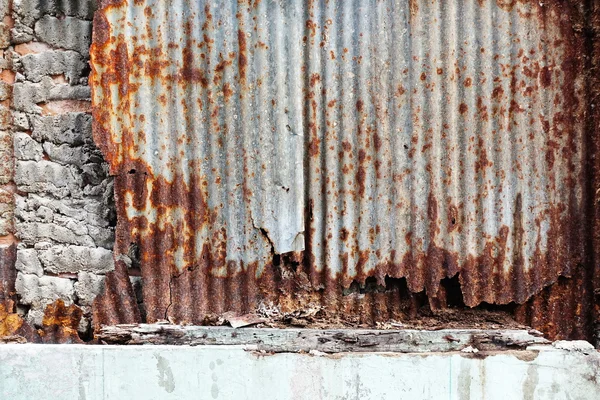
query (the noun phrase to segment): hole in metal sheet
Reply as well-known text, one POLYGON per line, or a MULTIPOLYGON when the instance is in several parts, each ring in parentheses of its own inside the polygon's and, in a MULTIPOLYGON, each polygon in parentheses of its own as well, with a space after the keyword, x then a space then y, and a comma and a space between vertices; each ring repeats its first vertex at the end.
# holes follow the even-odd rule
MULTIPOLYGON (((440 284, 444 290, 446 294, 446 298, 445 300, 447 307, 457 308, 461 308, 465 307, 461 287, 459 280, 459 273, 450 278, 445 278, 440 281, 440 284)), ((453 218, 453 223, 455 223, 453 218)))

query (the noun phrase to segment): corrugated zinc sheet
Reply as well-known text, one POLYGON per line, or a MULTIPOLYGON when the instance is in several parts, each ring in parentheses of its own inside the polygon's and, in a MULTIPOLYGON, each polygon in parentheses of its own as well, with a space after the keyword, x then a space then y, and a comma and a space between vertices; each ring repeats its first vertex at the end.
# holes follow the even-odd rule
POLYGON ((405 278, 411 294, 425 291, 432 304, 446 296, 440 280, 458 275, 465 305, 521 303, 589 261, 586 238, 590 172, 586 165, 589 130, 586 124, 589 105, 585 76, 587 43, 580 33, 586 17, 584 6, 561 1, 535 2, 482 0, 476 1, 299 1, 105 0, 95 20, 92 55, 95 137, 116 176, 116 192, 119 217, 116 254, 129 265, 140 265, 147 319, 199 323, 207 312, 249 311, 262 301, 273 301, 284 309, 315 303, 352 313, 362 306, 344 307, 344 295, 355 280, 360 287, 371 276, 384 288, 391 278, 405 278))

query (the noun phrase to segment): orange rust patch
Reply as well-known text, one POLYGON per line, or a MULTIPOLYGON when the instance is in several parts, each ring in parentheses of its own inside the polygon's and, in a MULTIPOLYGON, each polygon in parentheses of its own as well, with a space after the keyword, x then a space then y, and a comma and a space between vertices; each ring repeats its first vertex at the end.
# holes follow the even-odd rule
POLYGON ((358 112, 362 112, 364 108, 364 102, 362 100, 358 100, 356 103, 356 108, 358 112))
POLYGON ((45 310, 42 325, 43 327, 40 333, 44 341, 50 341, 56 343, 83 343, 79 337, 77 329, 83 314, 82 309, 73 304, 67 307, 62 299, 58 299, 53 303, 48 305, 45 310))
POLYGON ((494 88, 492 92, 492 98, 496 99, 500 99, 504 93, 504 91, 502 87, 498 86, 494 88))
POLYGON ((319 155, 320 149, 320 140, 316 138, 313 138, 309 143, 308 150, 309 148, 309 154, 311 157, 315 157, 319 155))
POLYGON ((3 337, 12 336, 16 335, 18 331, 21 327, 23 325, 24 321, 18 314, 10 313, 5 308, 4 304, 0 303, 0 338, 3 337))
POLYGON ((542 68, 541 69, 539 73, 539 78, 541 85, 545 88, 549 87, 552 83, 552 70, 548 67, 546 66, 542 68))
POLYGON ((497 3, 500 8, 508 12, 510 12, 512 11, 514 6, 517 4, 517 0, 496 0, 497 3))
POLYGON ((239 78, 241 82, 246 82, 247 54, 247 45, 246 38, 244 32, 240 29, 238 32, 238 43, 239 53, 238 58, 239 78))
POLYGON ((233 94, 233 91, 229 83, 226 83, 223 87, 223 94, 226 101, 228 101, 233 94))
POLYGON ((415 17, 419 9, 418 0, 409 0, 409 9, 411 18, 415 17))
POLYGON ((313 87, 319 82, 321 81, 321 78, 319 74, 317 73, 313 73, 310 78, 310 86, 313 87))
POLYGON ((76 334, 79 323, 83 314, 81 309, 77 306, 73 304, 67 307, 62 299, 58 299, 54 303, 47 305, 44 315, 42 323, 44 327, 57 326, 72 330, 76 334))

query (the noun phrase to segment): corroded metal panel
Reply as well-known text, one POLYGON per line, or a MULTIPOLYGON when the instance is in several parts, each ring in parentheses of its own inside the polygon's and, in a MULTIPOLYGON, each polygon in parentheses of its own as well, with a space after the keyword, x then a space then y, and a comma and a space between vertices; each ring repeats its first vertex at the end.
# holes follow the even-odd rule
POLYGON ((297 309, 317 302, 343 319, 367 311, 382 319, 393 317, 397 296, 387 294, 366 305, 367 298, 346 296, 354 284, 361 294, 369 277, 377 288, 386 288, 392 279, 405 278, 409 293, 425 292, 433 308, 448 296, 440 281, 458 275, 463 303, 472 307, 483 303, 521 303, 589 261, 590 168, 586 168, 592 136, 588 123, 589 97, 585 34, 590 7, 565 1, 534 2, 481 0, 441 1, 212 1, 106 0, 96 15, 91 55, 95 137, 116 176, 115 184, 119 217, 116 254, 126 265, 141 267, 144 304, 149 322, 162 319, 200 323, 207 313, 250 310, 268 301, 283 309, 297 309))
POLYGON ((0 302, 4 307, 5 310, 12 311, 14 307, 16 298, 15 281, 17 272, 15 268, 16 256, 16 245, 0 245, 0 302))
POLYGON ((573 61, 578 45, 561 30, 564 16, 560 9, 527 2, 508 9, 493 1, 412 2, 413 9, 392 2, 342 3, 327 2, 314 5, 315 22, 308 40, 307 75, 315 78, 308 89, 311 105, 308 109, 310 143, 307 176, 311 214, 309 250, 314 268, 342 272, 343 285, 374 274, 382 282, 385 276, 407 276, 411 292, 425 290, 435 298, 441 279, 459 273, 465 304, 521 302, 581 261, 581 225, 576 222, 582 211, 582 124, 576 121, 585 109, 573 61), (318 44, 324 36, 329 36, 324 53, 318 44))
MULTIPOLYGON (((115 184, 120 215, 118 252, 126 253, 131 242, 139 246, 145 289, 152 288, 144 297, 151 317, 163 316, 169 304, 171 276, 203 266, 209 269, 200 273, 225 278, 247 271, 250 281, 260 277, 275 253, 301 252, 304 248, 303 117, 302 71, 302 44, 296 39, 303 31, 302 6, 270 7, 271 22, 258 32, 253 30, 253 15, 234 3, 148 1, 106 5, 95 21, 94 63, 95 135, 117 177, 115 184)), ((209 309, 210 298, 203 292, 199 307, 209 309)), ((181 288, 183 296, 204 286, 199 280, 197 289, 181 288)), ((225 289, 218 289, 217 297, 222 297, 225 289)))

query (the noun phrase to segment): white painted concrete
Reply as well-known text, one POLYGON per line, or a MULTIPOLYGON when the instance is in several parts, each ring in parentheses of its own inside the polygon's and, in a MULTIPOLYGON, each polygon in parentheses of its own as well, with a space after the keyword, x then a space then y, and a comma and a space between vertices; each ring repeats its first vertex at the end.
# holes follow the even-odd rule
POLYGON ((239 346, 95 346, 73 345, 0 345, 0 400, 22 400, 178 399, 378 399, 496 399, 501 400, 524 399, 600 399, 600 353, 594 351, 587 355, 579 351, 560 350, 550 346, 531 347, 529 351, 505 351, 489 355, 457 353, 399 354, 382 353, 342 354, 331 356, 319 356, 304 354, 289 354, 263 355, 248 351, 239 346))

